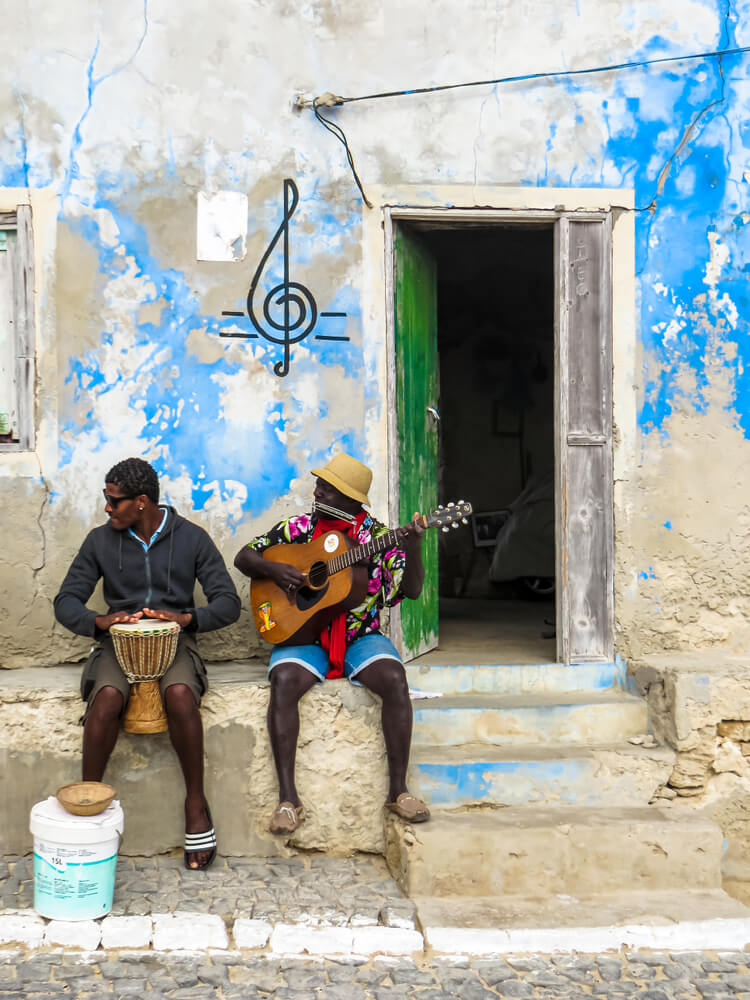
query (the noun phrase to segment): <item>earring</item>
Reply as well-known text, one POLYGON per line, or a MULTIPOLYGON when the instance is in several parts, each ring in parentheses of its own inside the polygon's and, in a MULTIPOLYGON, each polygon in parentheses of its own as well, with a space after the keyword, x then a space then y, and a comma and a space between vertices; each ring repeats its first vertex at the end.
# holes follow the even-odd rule
POLYGON ((142 507, 140 507, 138 508, 139 512, 142 512, 144 508, 142 507))

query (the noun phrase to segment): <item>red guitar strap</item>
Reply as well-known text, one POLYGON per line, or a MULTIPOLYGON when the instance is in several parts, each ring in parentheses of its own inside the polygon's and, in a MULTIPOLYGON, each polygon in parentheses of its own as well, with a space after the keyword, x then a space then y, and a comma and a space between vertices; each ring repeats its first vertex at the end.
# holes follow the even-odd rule
MULTIPOLYGON (((346 612, 342 612, 333 619, 323 630, 320 635, 321 646, 327 652, 329 661, 329 670, 326 677, 333 679, 343 677, 346 646, 346 612)), ((343 520, 319 518, 313 531, 312 540, 329 531, 338 531, 356 540, 363 522, 367 514, 363 509, 353 523, 343 520)))

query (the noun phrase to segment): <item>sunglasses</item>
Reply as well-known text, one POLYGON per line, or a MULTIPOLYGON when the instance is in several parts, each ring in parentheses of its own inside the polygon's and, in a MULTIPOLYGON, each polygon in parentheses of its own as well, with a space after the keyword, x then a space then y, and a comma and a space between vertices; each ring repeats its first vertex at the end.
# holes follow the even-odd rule
POLYGON ((114 497, 106 492, 105 488, 102 491, 106 504, 110 505, 112 509, 116 509, 122 501, 135 499, 135 495, 127 495, 118 497, 114 497))

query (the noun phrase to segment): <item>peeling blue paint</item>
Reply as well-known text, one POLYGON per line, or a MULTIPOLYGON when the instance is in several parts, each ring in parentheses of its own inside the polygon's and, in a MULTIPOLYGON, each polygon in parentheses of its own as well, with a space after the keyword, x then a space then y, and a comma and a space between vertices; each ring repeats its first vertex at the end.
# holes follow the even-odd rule
MULTIPOLYGON (((103 241, 98 222, 94 218, 65 219, 97 252, 101 274, 113 278, 121 274, 128 258, 134 259, 137 273, 153 283, 154 292, 134 303, 132 311, 138 362, 130 380, 131 406, 142 413, 147 423, 141 435, 144 454, 157 453, 152 463, 160 474, 175 477, 185 472, 196 485, 192 495, 193 507, 200 511, 214 494, 214 487, 204 484, 217 482, 222 500, 233 495, 227 483, 239 481, 249 487, 245 508, 251 513, 261 513, 285 490, 298 471, 279 454, 273 424, 265 423, 261 431, 250 434, 246 428, 219 419, 221 388, 214 377, 219 373, 234 374, 241 370, 239 363, 222 359, 210 367, 200 363, 189 350, 186 342, 191 331, 218 334, 218 318, 201 314, 197 298, 179 271, 161 266, 150 252, 145 230, 119 211, 116 205, 100 199, 96 207, 110 212, 119 230, 120 243, 111 247, 103 241), (136 315, 146 301, 166 300, 159 324, 137 322, 136 315), (266 459, 269 454, 276 455, 272 463, 266 459), (155 361, 165 351, 167 359, 155 361)), ((126 377, 119 371, 111 382, 106 380, 100 347, 77 359, 70 359, 67 381, 73 385, 76 398, 105 396, 126 377)), ((90 411, 84 421, 70 419, 61 427, 61 467, 74 461, 76 436, 88 432, 106 433, 90 411)))
MULTIPOLYGON (((575 758, 483 760, 481 748, 477 749, 478 760, 456 764, 421 761, 415 764, 419 793, 424 795, 431 805, 454 808, 475 803, 499 803, 510 805, 552 801, 572 805, 588 805, 596 803, 602 791, 594 779, 598 768, 597 763, 584 755, 575 758)), ((507 752, 512 756, 512 747, 507 752)))
MULTIPOLYGON (((654 215, 642 211, 637 218, 637 272, 645 279, 641 283, 641 339, 654 375, 646 384, 639 422, 644 431, 661 430, 676 406, 690 406, 697 412, 705 412, 711 403, 712 364, 731 367, 736 396, 730 402, 738 412, 738 422, 747 436, 750 429, 750 385, 747 372, 748 311, 741 312, 734 330, 727 313, 743 285, 737 284, 748 256, 747 235, 735 236, 747 226, 737 216, 739 205, 726 151, 742 137, 726 116, 727 103, 741 104, 739 89, 747 67, 734 58, 704 62, 685 74, 663 73, 649 79, 650 107, 646 116, 642 100, 637 108, 629 101, 618 126, 610 119, 610 138, 604 153, 632 176, 638 206, 654 206, 654 215), (714 301, 707 301, 706 265, 712 236, 731 244, 728 267, 717 284, 714 301), (736 359, 712 356, 707 348, 712 337, 735 340, 739 348, 736 359), (679 142, 691 122, 695 129, 678 155, 679 142), (686 390, 680 382, 684 372, 690 372, 686 390), (660 286, 669 290, 666 304, 660 286)), ((734 28, 725 20, 723 43, 735 45, 734 28)), ((641 55, 659 51, 664 43, 657 37, 641 55)), ((624 97, 628 78, 618 79, 616 91, 624 97)))

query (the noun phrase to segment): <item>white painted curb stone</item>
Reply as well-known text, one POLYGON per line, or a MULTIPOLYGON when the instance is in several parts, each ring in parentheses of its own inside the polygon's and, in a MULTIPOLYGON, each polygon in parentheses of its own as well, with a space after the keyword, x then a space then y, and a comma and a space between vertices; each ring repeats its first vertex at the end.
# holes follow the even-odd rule
POLYGON ((101 939, 101 927, 99 923, 93 920, 72 921, 50 920, 45 930, 44 941, 45 945, 58 945, 90 951, 97 949, 101 939))
POLYGON ((153 923, 150 916, 118 916, 108 915, 102 922, 101 944, 103 949, 144 948, 149 948, 153 934, 153 923))
POLYGON ((238 949, 257 949, 265 947, 273 930, 272 926, 268 921, 245 918, 237 918, 234 923, 233 934, 235 944, 238 949))
POLYGON ((502 929, 454 927, 424 927, 426 944, 436 952, 451 955, 488 956, 500 954, 516 954, 574 952, 596 954, 627 947, 674 951, 741 950, 750 942, 750 918, 717 919, 701 921, 684 921, 668 924, 554 928, 502 929))
POLYGON ((7 912, 0 915, 0 944, 22 944, 28 947, 36 948, 41 945, 44 937, 45 923, 34 911, 22 911, 20 912, 7 912))
POLYGON ((228 937, 226 927, 221 917, 215 914, 181 912, 177 914, 153 914, 153 946, 155 951, 204 951, 210 948, 224 950, 228 948, 228 937))
POLYGON ((312 927, 305 925, 277 924, 270 937, 270 946, 273 953, 289 955, 306 953, 312 955, 351 955, 353 934, 350 929, 342 927, 312 927))
POLYGON ((354 928, 353 937, 353 951, 358 954, 371 955, 377 953, 396 956, 407 955, 424 950, 424 943, 422 935, 419 931, 379 926, 354 928))

